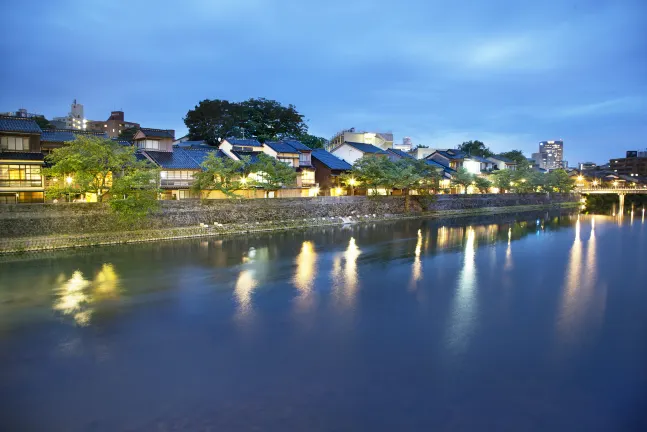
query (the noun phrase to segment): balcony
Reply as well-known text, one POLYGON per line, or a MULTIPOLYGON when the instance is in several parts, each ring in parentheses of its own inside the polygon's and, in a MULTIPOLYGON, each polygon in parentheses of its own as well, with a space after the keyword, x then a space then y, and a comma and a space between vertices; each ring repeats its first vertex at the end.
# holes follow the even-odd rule
POLYGON ((186 188, 191 187, 194 181, 193 179, 161 179, 160 188, 186 188))

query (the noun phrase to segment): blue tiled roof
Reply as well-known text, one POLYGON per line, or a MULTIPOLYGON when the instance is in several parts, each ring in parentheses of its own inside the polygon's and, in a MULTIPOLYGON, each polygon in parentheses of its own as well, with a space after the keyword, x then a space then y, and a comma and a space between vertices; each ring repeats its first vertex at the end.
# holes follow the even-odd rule
POLYGON ((502 161, 506 163, 512 164, 516 164, 516 162, 510 159, 500 155, 496 155, 492 157, 498 160, 502 161))
POLYGON ((478 161, 482 163, 487 163, 491 164, 493 163, 485 158, 479 156, 469 155, 470 156, 466 156, 470 159, 478 161))
POLYGON ((198 165, 202 164, 209 154, 214 154, 218 157, 223 158, 230 158, 224 152, 214 147, 206 148, 197 147, 193 147, 188 149, 183 149, 198 165))
POLYGON ((387 153, 375 146, 370 144, 359 143, 353 142, 345 142, 344 144, 350 145, 352 147, 364 153, 383 154, 387 153))
POLYGON ((112 138, 112 141, 114 141, 124 146, 130 146, 134 144, 130 141, 117 138, 112 138))
POLYGON ((139 130, 147 137, 169 138, 174 138, 174 136, 171 132, 170 130, 153 129, 149 128, 140 128, 139 130))
POLYGON ((143 152, 139 150, 135 152, 135 156, 137 161, 145 161, 150 163, 150 160, 142 153, 143 152))
POLYGON ((248 156, 250 159, 250 163, 254 163, 258 162, 258 155, 263 153, 261 152, 257 152, 237 151, 232 151, 232 153, 240 159, 241 159, 241 161, 244 156, 248 156))
POLYGON ((281 140, 284 142, 288 144, 298 151, 303 151, 308 152, 313 150, 309 147, 300 142, 301 141, 290 139, 286 139, 288 140, 281 140))
POLYGON ((275 142, 269 141, 264 143, 266 145, 275 151, 279 153, 298 153, 298 150, 294 147, 286 142, 280 141, 275 142))
POLYGON ((50 142, 67 142, 74 141, 77 136, 93 136, 103 138, 108 138, 108 135, 104 132, 92 132, 69 129, 61 129, 59 130, 46 130, 41 133, 41 141, 50 142))
POLYGON ((182 149, 175 149, 171 152, 151 151, 147 150, 143 152, 160 167, 168 169, 192 169, 196 170, 201 169, 199 165, 187 152, 182 149))
POLYGON ((249 146, 260 147, 262 146, 260 142, 255 139, 243 139, 231 138, 227 138, 226 141, 228 142, 233 146, 249 146))
POLYGON ((457 150, 449 149, 451 150, 438 150, 437 153, 438 153, 445 157, 449 159, 464 159, 467 155, 467 154, 461 151, 457 150))
POLYGON ((413 156, 399 149, 390 148, 386 150, 386 152, 391 153, 395 155, 401 157, 399 158, 404 158, 415 159, 413 156))
POLYGON ((20 160, 39 161, 43 161, 44 159, 43 153, 37 152, 15 152, 8 151, 4 152, 0 152, 0 160, 20 160))
POLYGON ((353 166, 323 149, 312 149, 312 157, 327 167, 334 170, 351 170, 353 166))
POLYGON ((0 116, 0 131, 11 132, 36 133, 40 133, 42 132, 40 128, 36 122, 30 118, 24 118, 9 116, 0 116))
POLYGON ((200 141, 183 141, 173 145, 176 145, 182 147, 202 146, 204 145, 207 146, 209 145, 203 140, 200 141))
POLYGON ((425 159, 425 162, 429 165, 431 165, 440 168, 449 173, 455 172, 457 171, 453 169, 448 166, 444 165, 441 163, 435 160, 431 159, 425 159))

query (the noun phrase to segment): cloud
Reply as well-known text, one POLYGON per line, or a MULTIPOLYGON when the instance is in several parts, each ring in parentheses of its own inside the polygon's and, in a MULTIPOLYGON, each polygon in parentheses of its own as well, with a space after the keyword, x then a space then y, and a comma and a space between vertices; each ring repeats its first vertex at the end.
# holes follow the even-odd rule
POLYGON ((583 117, 613 114, 632 113, 640 111, 647 113, 644 111, 647 107, 647 102, 645 98, 634 96, 623 97, 596 102, 567 106, 554 109, 546 114, 552 117, 561 118, 583 117))

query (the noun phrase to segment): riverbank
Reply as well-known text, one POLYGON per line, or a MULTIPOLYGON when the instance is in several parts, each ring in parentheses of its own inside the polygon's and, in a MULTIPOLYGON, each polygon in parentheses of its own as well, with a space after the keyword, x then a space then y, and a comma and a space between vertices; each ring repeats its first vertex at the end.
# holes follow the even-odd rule
POLYGON ((490 207, 432 210, 413 213, 385 214, 372 214, 322 217, 235 223, 211 225, 147 229, 143 230, 66 234, 60 234, 44 236, 29 236, 0 239, 0 254, 30 253, 82 247, 90 247, 204 237, 240 235, 256 232, 302 229, 311 227, 380 222, 408 219, 431 218, 439 219, 491 214, 498 214, 560 208, 576 208, 579 204, 576 200, 546 204, 521 205, 490 207))

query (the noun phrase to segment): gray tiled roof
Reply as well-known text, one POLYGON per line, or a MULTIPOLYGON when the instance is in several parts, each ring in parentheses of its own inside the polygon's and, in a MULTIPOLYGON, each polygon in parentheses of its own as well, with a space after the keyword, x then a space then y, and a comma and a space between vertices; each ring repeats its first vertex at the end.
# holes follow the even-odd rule
POLYGON ((242 158, 246 156, 250 158, 250 163, 254 163, 258 162, 258 155, 263 153, 262 152, 258 152, 250 151, 252 152, 246 151, 233 151, 232 149, 232 153, 240 159, 242 160, 242 158))
POLYGON ((460 150, 456 150, 450 149, 448 150, 439 150, 435 153, 437 153, 449 159, 463 159, 468 155, 460 150))
POLYGON ((265 142, 265 146, 266 145, 275 151, 279 153, 299 153, 297 149, 288 143, 283 141, 271 142, 273 141, 271 141, 265 142))
POLYGON ((230 158, 224 152, 214 147, 207 148, 199 147, 193 147, 188 149, 184 149, 185 153, 191 158, 200 166, 208 156, 210 154, 214 154, 218 157, 223 158, 230 158))
POLYGON ((93 132, 69 129, 64 129, 62 130, 46 130, 41 133, 41 141, 50 142, 67 142, 75 140, 77 136, 94 136, 102 138, 108 138, 108 135, 104 132, 93 132))
POLYGON ((37 133, 41 133, 42 132, 39 126, 33 119, 29 118, 24 118, 9 116, 0 116, 0 131, 7 132, 37 133))
POLYGON ((346 144, 364 153, 380 154, 384 154, 387 152, 385 152, 379 148, 371 144, 360 143, 352 142, 346 142, 343 144, 346 144))
POLYGON ((249 146, 260 147, 262 146, 260 142, 255 139, 243 139, 231 138, 227 138, 226 141, 228 142, 233 146, 249 146))
POLYGON ((312 157, 327 167, 333 170, 352 170, 352 165, 345 161, 335 156, 329 152, 323 149, 312 149, 312 157))
POLYGON ((16 160, 43 161, 44 157, 43 153, 39 152, 17 152, 7 151, 5 152, 0 152, 0 160, 16 160))
POLYGON ((386 150, 386 152, 391 153, 401 158, 410 159, 415 159, 413 156, 399 149, 390 148, 386 150))
POLYGON ((182 149, 175 149, 171 152, 145 150, 143 153, 155 162, 154 163, 162 168, 171 169, 189 169, 196 170, 201 169, 199 165, 187 152, 182 149))
POLYGON ((174 137, 170 130, 166 130, 147 128, 140 128, 139 130, 147 137, 169 138, 173 139, 174 137))

